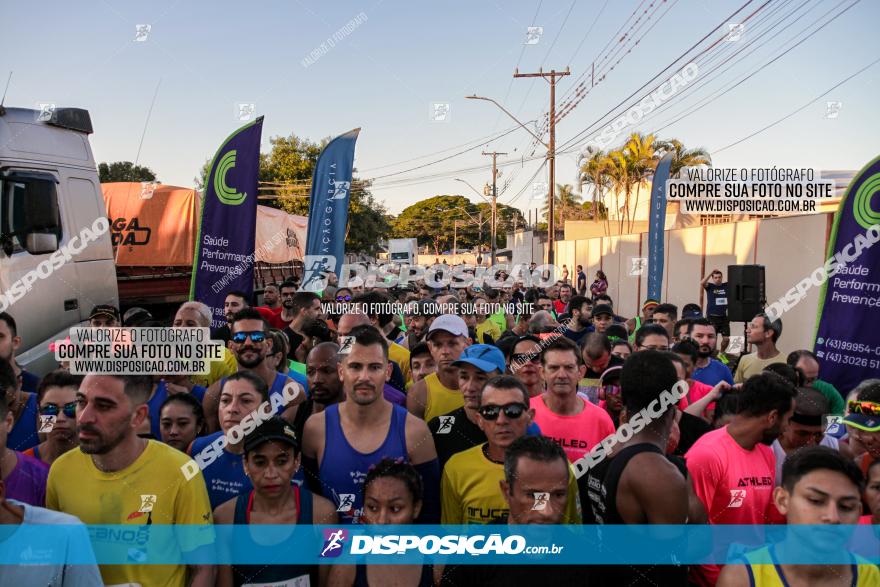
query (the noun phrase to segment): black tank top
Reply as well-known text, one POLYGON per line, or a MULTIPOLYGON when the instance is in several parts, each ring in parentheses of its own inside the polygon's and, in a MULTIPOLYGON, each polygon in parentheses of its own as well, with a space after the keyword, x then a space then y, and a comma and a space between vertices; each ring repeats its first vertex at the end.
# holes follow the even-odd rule
MULTIPOLYGON (((666 456, 660 448, 653 444, 641 443, 624 448, 612 458, 604 460, 590 470, 578 480, 582 504, 589 504, 592 517, 585 511, 584 524, 612 524, 617 525, 625 523, 619 513, 616 501, 620 478, 630 460, 637 455, 645 452, 666 456)), ((666 565, 624 565, 600 566, 592 568, 599 585, 612 585, 643 586, 647 587, 687 585, 688 566, 673 564, 666 565)), ((686 476, 686 467, 678 459, 666 457, 686 476)), ((674 562, 677 544, 669 544, 670 562, 674 562)), ((627 554, 620 553, 624 561, 627 554)))
MULTIPOLYGON (((279 583, 292 586, 309 585, 316 587, 319 583, 318 568, 313 565, 232 565, 233 579, 235 587, 251 584, 279 583)), ((313 501, 311 492, 294 484, 293 488, 297 505, 297 524, 311 524, 313 519, 313 501)), ((252 491, 247 494, 239 495, 236 499, 233 524, 238 525, 248 525, 250 521, 250 513, 252 508, 254 492, 252 491)), ((260 546, 252 543, 252 549, 260 546)))

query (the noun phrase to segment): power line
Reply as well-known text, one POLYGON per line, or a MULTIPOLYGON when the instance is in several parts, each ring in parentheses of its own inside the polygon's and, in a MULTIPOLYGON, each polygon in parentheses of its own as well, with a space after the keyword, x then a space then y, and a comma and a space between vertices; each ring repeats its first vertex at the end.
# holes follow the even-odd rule
POLYGON ((794 116, 821 99, 831 92, 864 72, 874 66, 880 63, 880 58, 878 58, 817 96, 797 109, 773 122, 750 134, 719 149, 712 151, 712 155, 719 153, 750 139, 777 125, 794 116))

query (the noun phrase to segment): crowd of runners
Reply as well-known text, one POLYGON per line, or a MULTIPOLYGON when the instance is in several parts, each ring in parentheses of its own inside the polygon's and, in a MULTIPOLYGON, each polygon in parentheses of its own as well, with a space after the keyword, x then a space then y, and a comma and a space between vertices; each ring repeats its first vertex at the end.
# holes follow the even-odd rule
MULTIPOLYGON (((880 524, 880 379, 865 380, 854 389, 838 389, 820 378, 819 361, 808 349, 785 348, 782 323, 759 313, 746 326, 748 352, 732 353, 722 272, 714 271, 704 278, 705 304, 646 299, 638 316, 619 316, 602 272, 590 284, 581 266, 550 287, 378 288, 327 286, 321 295, 302 291, 294 280, 266 287, 259 306, 244 293, 228 293, 225 303, 227 325, 212 334, 225 343, 224 357, 205 376, 72 375, 64 364, 41 378, 21 368, 15 358, 21 339, 12 308, 0 316, 0 448, 0 520, 3 524, 186 525, 334 524, 880 524), (432 309, 457 303, 471 312, 435 315, 432 309), (271 417, 252 418, 267 405, 277 406, 271 417), (324 310, 346 304, 352 310, 339 316, 324 310)), ((862 559, 839 565, 777 564, 779 553, 770 547, 729 565, 630 565, 624 552, 606 566, 522 565, 142 565, 136 563, 113 565, 8 565, 0 568, 1 585, 279 586, 576 585, 662 586, 880 585, 879 568, 862 559)), ((98 306, 91 312, 90 326, 210 327, 213 311, 201 302, 185 302, 169 322, 157 321, 145 310, 98 306)))

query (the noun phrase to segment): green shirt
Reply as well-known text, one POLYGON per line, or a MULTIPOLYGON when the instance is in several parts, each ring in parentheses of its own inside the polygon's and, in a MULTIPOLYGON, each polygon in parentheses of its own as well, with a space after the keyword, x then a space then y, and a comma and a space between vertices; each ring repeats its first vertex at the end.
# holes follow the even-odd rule
POLYGON ((831 414, 836 415, 843 415, 845 408, 845 402, 843 398, 836 388, 831 384, 817 379, 812 385, 812 387, 824 395, 828 400, 831 414))

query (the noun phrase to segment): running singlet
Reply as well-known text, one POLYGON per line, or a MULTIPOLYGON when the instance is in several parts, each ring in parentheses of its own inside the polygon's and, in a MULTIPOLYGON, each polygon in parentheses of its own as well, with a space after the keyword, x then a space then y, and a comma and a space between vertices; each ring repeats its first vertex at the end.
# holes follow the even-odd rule
MULTIPOLYGON (((246 587, 268 585, 275 587, 317 587, 319 581, 318 570, 315 566, 303 565, 239 565, 232 565, 234 587, 246 587)), ((313 517, 312 512, 313 504, 312 493, 307 490, 294 486, 295 497, 297 506, 297 524, 312 524, 313 517)), ((250 524, 250 514, 253 504, 253 491, 236 497, 233 525, 241 526, 250 524)), ((259 544, 252 541, 250 545, 235 545, 245 551, 245 546, 252 548, 259 548, 259 544)))
MULTIPOLYGON (((777 559, 774 545, 744 555, 745 562, 749 577, 750 587, 788 587, 789 584, 777 559)), ((880 585, 880 569, 866 560, 853 556, 853 561, 851 565, 852 579, 851 587, 864 587, 880 585)))
POLYGON ((424 378, 427 388, 426 404, 424 417, 423 419, 427 422, 438 416, 446 414, 464 405, 463 401, 463 397, 460 391, 447 388, 440 381, 435 371, 424 378))
POLYGON ((541 428, 543 435, 553 440, 564 449, 569 461, 573 463, 584 456, 597 444, 606 437, 615 433, 615 426, 608 412, 577 395, 577 399, 583 403, 583 409, 579 414, 568 416, 563 416, 553 413, 546 405, 543 394, 531 398, 531 408, 535 410, 534 422, 541 428))
POLYGON ((39 444, 40 440, 37 433, 37 415, 38 411, 37 400, 37 394, 31 393, 28 398, 25 406, 7 438, 6 447, 9 449, 21 451, 31 448, 39 444))
POLYGON ((408 413, 406 409, 393 404, 388 433, 381 447, 368 454, 360 453, 349 443, 342 428, 339 413, 339 403, 325 408, 325 446, 319 469, 319 478, 326 491, 325 496, 336 504, 340 517, 340 522, 346 524, 358 523, 363 507, 363 497, 362 486, 369 468, 384 458, 401 458, 408 461, 405 433, 405 422, 408 413))
MULTIPOLYGON (((662 451, 653 444, 644 443, 626 447, 612 458, 603 460, 578 480, 581 497, 585 508, 584 518, 585 523, 606 524, 624 524, 616 503, 619 481, 629 461, 638 454, 648 452, 664 456, 662 451)), ((619 565, 595 567, 591 578, 600 578, 599 585, 655 586, 664 585, 687 585, 688 566, 678 565, 671 560, 663 565, 619 565)), ((658 550, 673 553, 677 550, 673 545, 665 549, 658 544, 658 550)), ((683 467, 670 459, 676 466, 683 467)), ((681 474, 686 475, 686 469, 681 474)))
MULTIPOLYGON (((509 512, 508 504, 500 490, 500 482, 504 477, 503 464, 491 462, 485 455, 483 449, 486 444, 481 444, 452 456, 444 467, 441 483, 441 524, 487 524, 497 518, 507 516, 509 512)), ((577 485, 574 475, 570 471, 568 501, 563 524, 581 523, 580 504, 577 491, 577 485)))
POLYGON ((222 435, 222 430, 209 435, 195 438, 190 447, 190 455, 194 458, 203 451, 210 452, 217 457, 203 468, 203 474, 212 510, 229 500, 252 489, 252 483, 245 473, 243 467, 243 456, 229 451, 225 448, 216 453, 213 448, 206 450, 217 439, 222 435))
MULTIPOLYGON (((280 373, 276 373, 275 378, 269 390, 269 396, 277 395, 282 399, 284 396, 283 391, 288 378, 287 374, 280 373)), ((283 402, 279 404, 277 409, 273 415, 280 415, 286 408, 283 402)), ((225 384, 226 376, 220 380, 220 389, 222 389, 225 384)))

